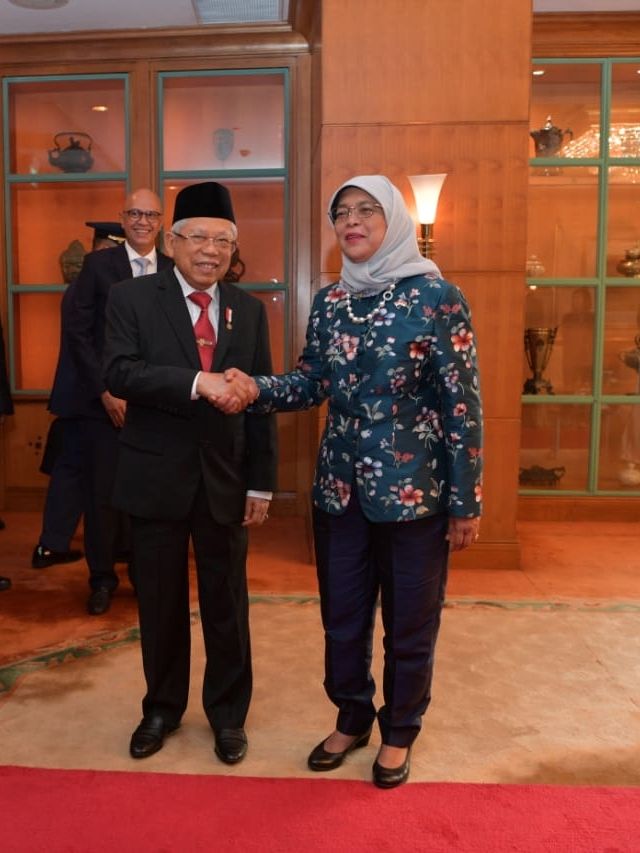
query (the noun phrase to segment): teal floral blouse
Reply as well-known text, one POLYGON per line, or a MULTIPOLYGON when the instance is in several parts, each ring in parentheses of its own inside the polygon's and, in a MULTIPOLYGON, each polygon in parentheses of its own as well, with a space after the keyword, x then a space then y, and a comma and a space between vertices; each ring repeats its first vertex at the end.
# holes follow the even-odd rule
POLYGON ((383 302, 379 296, 352 299, 351 310, 357 319, 373 312, 370 320, 359 325, 348 317, 345 287, 339 282, 319 290, 314 300, 307 329, 306 344, 295 370, 284 375, 255 377, 261 392, 252 410, 264 412, 301 410, 328 401, 327 417, 318 455, 312 495, 315 506, 333 514, 343 513, 355 486, 365 517, 374 522, 410 521, 443 512, 463 518, 481 515, 482 417, 475 343, 468 306, 459 288, 441 279, 416 276, 398 282, 390 300, 383 302))

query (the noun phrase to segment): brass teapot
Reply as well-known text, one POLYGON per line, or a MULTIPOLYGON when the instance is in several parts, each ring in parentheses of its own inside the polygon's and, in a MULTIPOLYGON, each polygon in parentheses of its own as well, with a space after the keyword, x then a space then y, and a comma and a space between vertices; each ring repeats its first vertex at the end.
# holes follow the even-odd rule
POLYGON ((546 119, 545 125, 541 128, 530 132, 530 136, 534 139, 535 153, 536 157, 551 157, 556 155, 561 148, 565 135, 573 140, 573 133, 570 129, 562 130, 553 124, 550 115, 546 119))
POLYGON ((88 171, 92 166, 94 161, 91 152, 93 140, 89 134, 82 132, 59 132, 54 137, 54 148, 48 151, 49 163, 67 173, 78 173, 88 171), (69 143, 65 148, 61 147, 66 137, 69 143), (80 137, 87 140, 86 147, 83 147, 80 137))

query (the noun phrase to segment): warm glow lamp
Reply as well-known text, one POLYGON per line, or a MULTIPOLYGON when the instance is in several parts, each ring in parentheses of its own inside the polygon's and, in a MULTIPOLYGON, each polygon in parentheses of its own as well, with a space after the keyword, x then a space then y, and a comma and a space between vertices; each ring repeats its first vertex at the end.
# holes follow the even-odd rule
POLYGON ((435 253, 433 232, 439 198, 443 183, 447 176, 445 172, 438 174, 428 174, 408 176, 415 198, 420 229, 420 235, 418 239, 419 250, 424 257, 432 258, 435 253))

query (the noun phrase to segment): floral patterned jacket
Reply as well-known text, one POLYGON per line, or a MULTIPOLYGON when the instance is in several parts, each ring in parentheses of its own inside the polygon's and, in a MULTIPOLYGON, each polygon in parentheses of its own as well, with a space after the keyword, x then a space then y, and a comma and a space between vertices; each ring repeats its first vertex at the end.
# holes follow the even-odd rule
POLYGON ((358 319, 373 311, 371 321, 359 325, 350 320, 346 308, 346 293, 340 282, 321 289, 315 297, 309 320, 305 348, 294 371, 280 376, 256 377, 261 393, 253 408, 263 412, 301 410, 328 400, 328 413, 319 451, 312 496, 316 506, 332 514, 343 513, 355 483, 362 509, 368 519, 375 522, 409 521, 440 512, 465 517, 480 515, 482 454, 481 445, 481 410, 475 345, 468 306, 459 288, 441 279, 416 276, 399 281, 391 298, 385 302, 378 296, 352 300, 352 312, 358 319))

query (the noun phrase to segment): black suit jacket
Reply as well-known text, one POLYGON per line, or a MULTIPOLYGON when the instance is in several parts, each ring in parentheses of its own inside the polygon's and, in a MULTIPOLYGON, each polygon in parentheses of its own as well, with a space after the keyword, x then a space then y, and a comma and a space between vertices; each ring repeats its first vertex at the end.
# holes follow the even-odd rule
MULTIPOLYGON (((178 280, 172 270, 136 279, 135 286, 125 281, 113 287, 109 295, 104 366, 107 385, 112 394, 128 400, 125 424, 120 433, 120 450, 113 498, 115 506, 135 516, 170 520, 187 516, 201 482, 205 485, 213 518, 221 524, 233 524, 242 521, 247 489, 274 491, 276 470, 276 440, 274 416, 243 413, 226 416, 202 399, 190 400, 193 381, 201 367, 191 320, 178 280)), ((234 285, 220 282, 220 320, 212 371, 218 372, 234 366, 249 374, 271 374, 271 364, 266 313, 262 302, 234 285)))
MULTIPOLYGON (((132 279, 133 274, 125 246, 121 245, 116 247, 92 252, 85 256, 81 270, 73 285, 68 312, 66 314, 65 335, 69 353, 77 372, 75 391, 77 395, 77 413, 84 416, 107 417, 100 398, 106 387, 102 374, 102 359, 104 347, 106 302, 111 286, 117 282, 132 279)), ((172 260, 158 251, 157 258, 158 270, 172 268, 172 260)))
POLYGON ((68 318, 72 304, 74 281, 67 286, 61 301, 61 332, 58 358, 48 408, 55 416, 67 418, 76 417, 79 413, 80 400, 78 371, 70 352, 67 337, 68 318))

